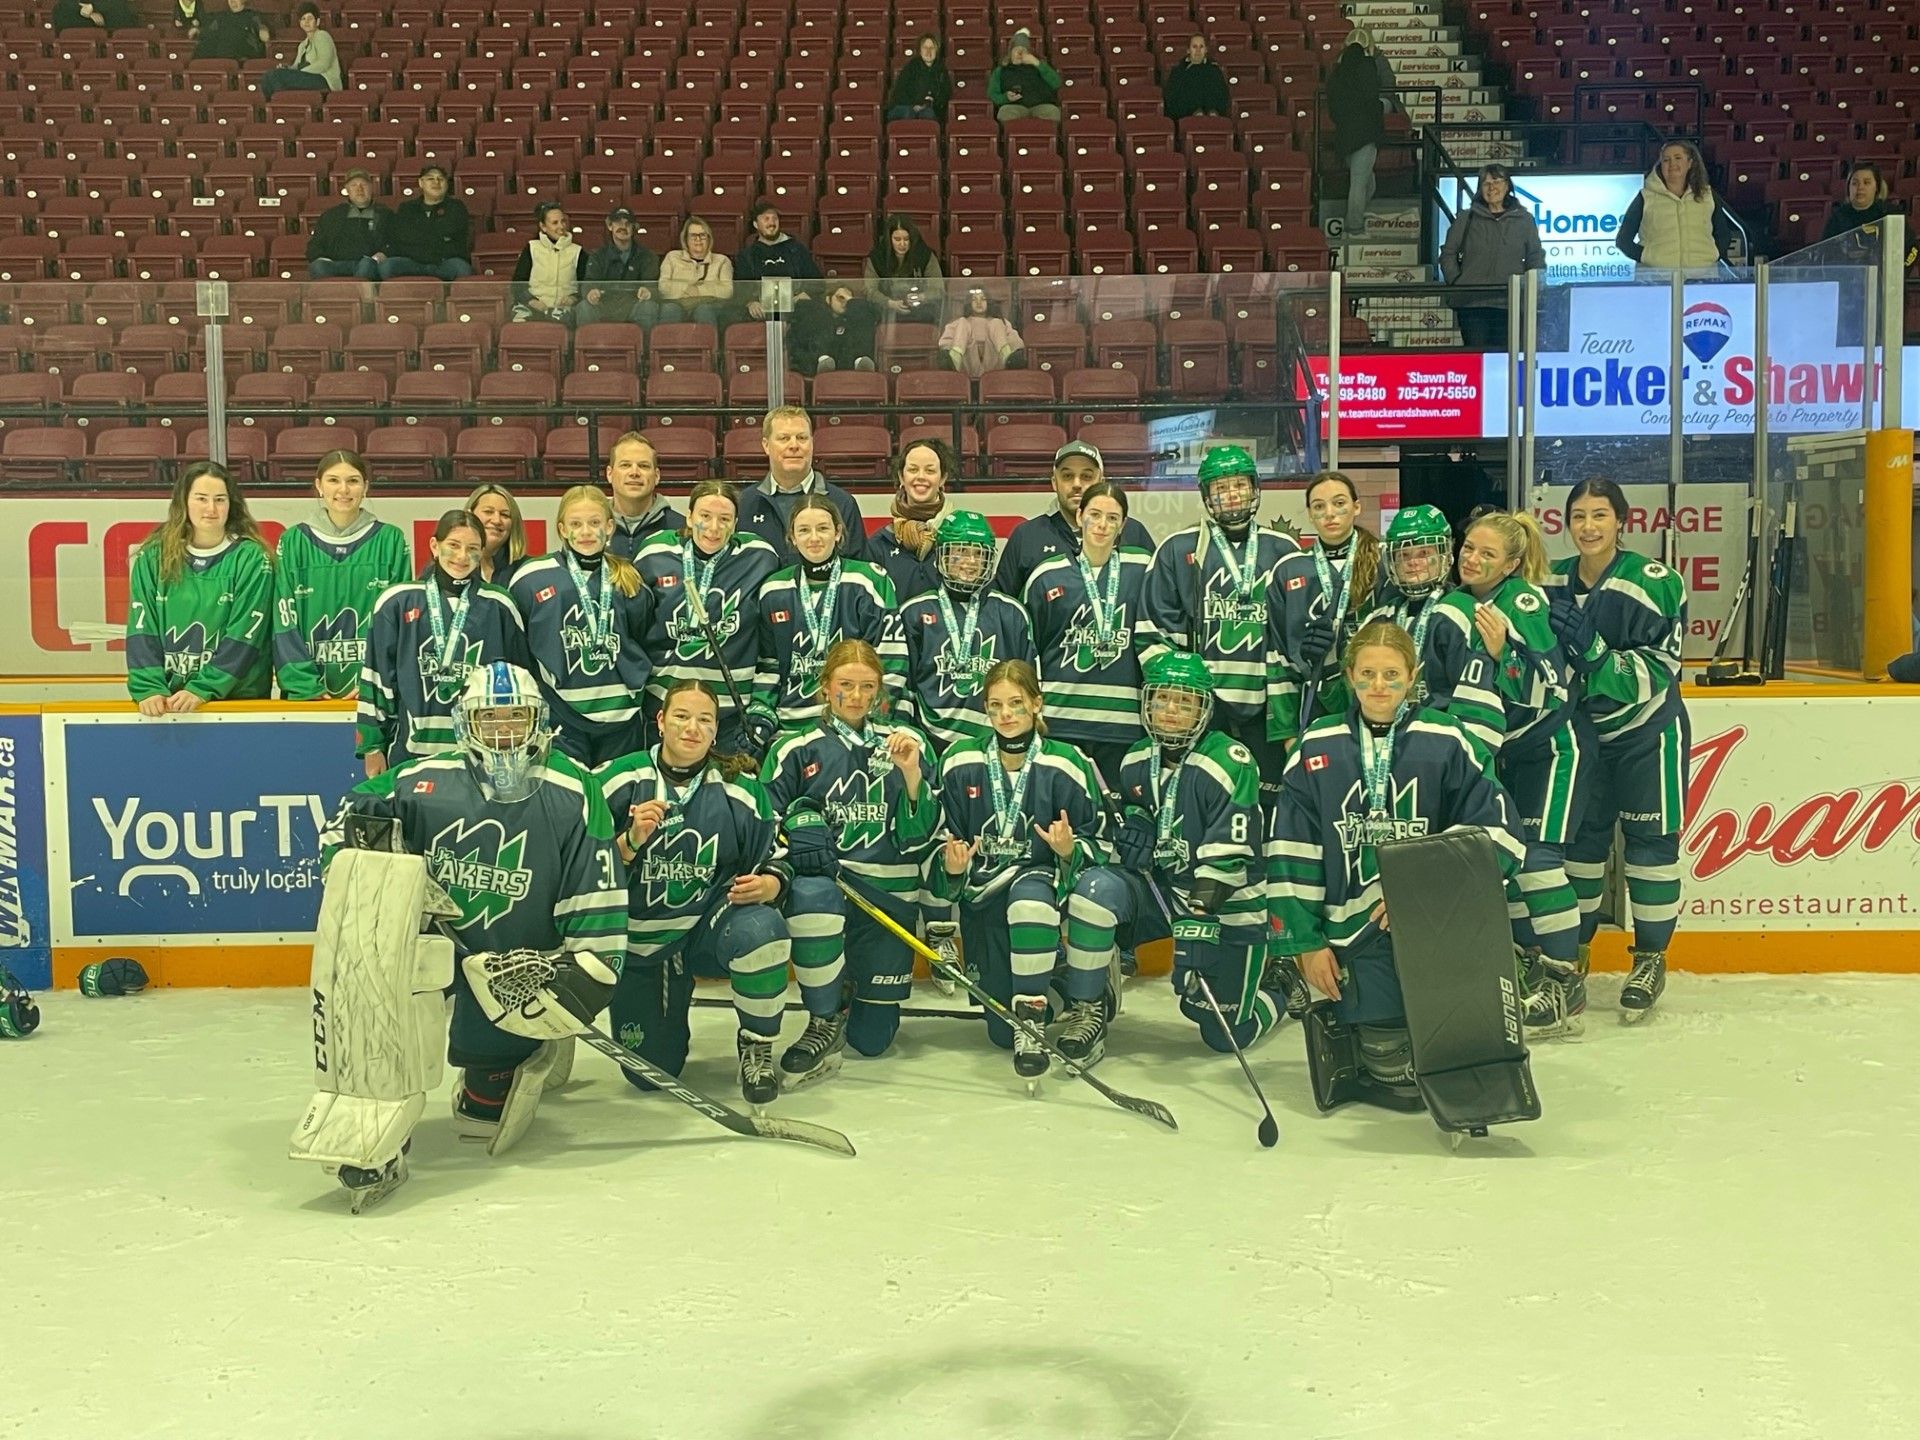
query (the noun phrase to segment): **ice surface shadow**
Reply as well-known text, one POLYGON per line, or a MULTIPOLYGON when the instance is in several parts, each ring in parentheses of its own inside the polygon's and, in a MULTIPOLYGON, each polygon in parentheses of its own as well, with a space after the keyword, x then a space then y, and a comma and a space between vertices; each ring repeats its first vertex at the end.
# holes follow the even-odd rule
POLYGON ((927 1350, 870 1363, 828 1380, 787 1392, 772 1399, 729 1433, 739 1440, 868 1440, 881 1434, 899 1440, 963 1437, 967 1440, 1178 1440, 1206 1440, 1219 1434, 1175 1371, 1142 1359, 1135 1347, 1109 1354, 1095 1349, 1039 1342, 927 1350))

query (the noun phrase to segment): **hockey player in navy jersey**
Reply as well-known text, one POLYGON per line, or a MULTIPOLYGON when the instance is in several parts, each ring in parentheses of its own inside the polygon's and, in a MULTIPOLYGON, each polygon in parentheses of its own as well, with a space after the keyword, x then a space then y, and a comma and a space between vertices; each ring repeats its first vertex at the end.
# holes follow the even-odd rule
POLYGON ((778 728, 790 728, 814 720, 822 711, 819 677, 826 656, 841 639, 862 639, 874 646, 885 667, 889 697, 897 700, 905 681, 905 648, 892 584, 885 573, 868 561, 843 558, 839 550, 844 520, 825 496, 803 495, 789 516, 789 545, 800 561, 764 581, 757 599, 760 662, 751 709, 778 728))
POLYGON ((1005 659, 1034 660, 1032 632, 1022 605, 990 588, 996 543, 986 517, 975 512, 955 511, 942 520, 935 539, 936 564, 943 582, 938 590, 906 602, 900 609, 908 665, 903 713, 929 735, 940 752, 963 739, 984 737, 989 731, 984 708, 983 681, 988 670, 1005 659))
POLYGON ((885 678, 880 658, 864 640, 844 640, 829 653, 821 677, 827 709, 817 720, 784 734, 767 757, 761 774, 773 811, 785 824, 785 845, 776 851, 775 867, 788 883, 786 911, 794 942, 794 965, 810 1020, 802 1036, 780 1057, 784 1083, 791 1087, 836 1071, 846 1045, 869 1057, 885 1053, 898 1029, 900 1004, 912 987, 912 958, 908 948, 847 900, 836 883, 843 878, 909 931, 915 924, 923 863, 934 844, 940 818, 932 747, 919 730, 881 718, 885 678))
POLYGON ((583 484, 564 493, 555 516, 562 544, 549 554, 519 566, 507 587, 525 628, 537 678, 558 727, 556 745, 584 766, 597 766, 642 747, 644 722, 640 708, 651 665, 642 644, 651 623, 653 597, 630 562, 608 549, 615 517, 605 493, 583 484))
POLYGON ((363 758, 369 778, 405 759, 437 754, 454 744, 453 711, 470 673, 478 666, 500 660, 523 667, 529 662, 524 627, 508 593, 484 582, 479 575, 484 533, 480 521, 466 510, 453 510, 440 516, 431 545, 432 562, 423 578, 390 587, 376 600, 368 629, 358 704, 356 753, 363 758))
POLYGON ((1249 1046, 1276 1025, 1285 1006, 1279 977, 1265 974, 1267 911, 1263 867, 1264 828, 1257 767, 1247 746, 1208 726, 1216 685, 1204 661, 1184 651, 1166 651, 1143 666, 1143 712, 1147 737, 1133 747, 1121 768, 1119 794, 1109 805, 1112 846, 1120 866, 1094 871, 1069 899, 1069 955, 1078 951, 1107 964, 1120 934, 1130 946, 1171 934, 1174 942, 1173 985, 1182 1013, 1197 1023, 1204 1042, 1219 1053, 1249 1046), (1233 1030, 1230 1038, 1194 980, 1203 977, 1233 1030))
POLYGON ((737 494, 733 485, 717 480, 695 484, 689 496, 687 527, 680 534, 658 533, 638 551, 634 564, 653 600, 644 647, 651 669, 647 699, 648 714, 656 713, 670 679, 689 675, 706 681, 721 699, 718 747, 723 753, 759 753, 746 733, 746 704, 760 660, 755 605, 762 584, 780 567, 776 551, 763 540, 736 530, 737 494))
POLYGON ((1381 539, 1357 523, 1360 512, 1357 488, 1346 474, 1328 470, 1310 480, 1305 493, 1308 515, 1314 530, 1313 542, 1283 561, 1269 590, 1270 641, 1285 677, 1272 688, 1274 729, 1293 737, 1313 715, 1343 713, 1349 703, 1341 666, 1346 643, 1375 608, 1384 580, 1381 539))
MULTIPOLYGON (((597 773, 619 830, 615 838, 628 880, 626 959, 611 1005, 610 1026, 617 1041, 674 1075, 680 1074, 690 1050, 689 1012, 696 978, 729 978, 738 1024, 736 1046, 743 1097, 756 1107, 777 1098, 778 1080, 772 1053, 784 1009, 791 944, 780 906, 786 889, 780 874, 769 866, 776 821, 750 759, 715 753, 719 699, 705 681, 682 677, 668 685, 658 720, 659 744, 611 762, 597 773)), ((638 1089, 651 1089, 649 1082, 623 1071, 638 1089)))
POLYGON ((315 1043, 328 1054, 317 1066, 322 1092, 295 1138, 295 1155, 339 1165, 341 1182, 356 1191, 389 1187, 404 1178, 406 1137, 437 1077, 443 989, 451 982, 454 1008, 446 1058, 463 1072, 452 1097, 457 1132, 501 1153, 526 1130, 543 1090, 561 1084, 571 1059, 571 1038, 609 1002, 620 965, 626 894, 617 877, 611 821, 597 780, 550 746, 553 731, 533 676, 501 661, 472 669, 453 714, 455 749, 398 764, 352 789, 321 838, 328 877, 315 956, 315 1043), (471 985, 462 963, 470 957, 522 949, 560 953, 541 1003, 505 1011, 471 985), (388 891, 403 879, 396 862, 417 856, 450 905, 435 910, 451 939, 451 970, 428 975, 419 938, 421 908, 387 909, 388 891), (375 974, 369 968, 397 960, 405 973, 375 974), (334 896, 334 886, 357 883, 370 890, 334 896), (362 859, 367 849, 403 851, 362 859))
POLYGON ((1103 481, 1092 486, 1080 497, 1081 551, 1046 560, 1030 574, 1022 601, 1033 625, 1039 672, 1048 703, 1047 727, 1051 737, 1076 745, 1092 759, 1106 789, 1115 788, 1124 754, 1144 735, 1140 707, 1140 670, 1134 644, 1134 632, 1151 555, 1147 551, 1120 547, 1127 520, 1128 499, 1119 487, 1103 481))
POLYGON ((1218 686, 1211 712, 1215 726, 1250 751, 1258 764, 1261 789, 1270 797, 1276 792, 1284 760, 1284 737, 1269 737, 1269 686, 1290 684, 1284 676, 1270 675, 1268 587, 1279 564, 1300 549, 1289 533, 1259 523, 1260 482, 1252 456, 1238 446, 1215 446, 1207 452, 1196 476, 1208 519, 1168 537, 1156 551, 1143 595, 1137 639, 1142 664, 1173 649, 1200 656, 1218 686))
MULTIPOLYGON (((948 750, 942 760, 940 790, 946 835, 928 877, 936 899, 957 901, 966 960, 993 998, 1043 1029, 1047 1022, 1066 897, 1088 891, 1093 869, 1105 859, 1098 837, 1102 814, 1097 779, 1081 751, 1048 735, 1039 680, 1026 661, 1010 660, 996 665, 987 678, 984 696, 993 739, 963 741, 948 750)), ((1101 1057, 1108 1018, 1114 1011, 1106 952, 1069 946, 1054 1044, 1071 1059, 1092 1063, 1101 1057)), ((1032 1038, 984 1010, 991 1042, 1013 1052, 1016 1072, 1030 1080, 1047 1071, 1048 1055, 1032 1038)))
POLYGON ((1290 755, 1267 849, 1274 953, 1293 955, 1308 984, 1326 998, 1307 1010, 1308 1044, 1352 1056, 1363 1095, 1394 1108, 1418 1109, 1421 1103, 1413 1083, 1412 1047, 1379 876, 1376 846, 1386 840, 1437 834, 1460 827, 1485 827, 1506 875, 1515 875, 1526 850, 1509 803, 1480 752, 1455 719, 1416 703, 1418 669, 1413 639, 1395 624, 1377 621, 1364 626, 1349 644, 1345 670, 1355 701, 1349 712, 1314 719, 1290 755))
POLYGON ((1635 1022, 1651 1011, 1664 989, 1667 951, 1679 912, 1681 877, 1679 850, 1689 776, 1691 730, 1680 682, 1688 600, 1684 579, 1664 564, 1621 549, 1618 541, 1629 511, 1624 494, 1612 480, 1596 477, 1573 487, 1564 514, 1579 555, 1556 563, 1549 581, 1550 620, 1575 673, 1579 728, 1598 736, 1593 765, 1583 780, 1583 814, 1566 862, 1581 905, 1581 962, 1597 928, 1600 891, 1616 820, 1624 838, 1625 871, 1633 924, 1633 965, 1620 997, 1622 1019, 1635 1022))

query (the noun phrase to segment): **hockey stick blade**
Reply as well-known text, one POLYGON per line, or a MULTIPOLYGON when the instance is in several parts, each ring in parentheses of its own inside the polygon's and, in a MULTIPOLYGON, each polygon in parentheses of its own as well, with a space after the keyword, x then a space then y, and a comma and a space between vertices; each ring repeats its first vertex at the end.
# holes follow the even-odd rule
POLYGON ((1043 1030, 1014 1015, 964 973, 946 964, 938 955, 842 879, 836 879, 840 889, 853 903, 922 958, 935 972, 945 974, 1017 1033, 1031 1033, 1043 1050, 1071 1076, 1083 1081, 1116 1106, 1147 1117, 1177 1132, 1178 1126, 1171 1112, 1161 1104, 1113 1089, 1056 1048, 1046 1037, 1043 1030))
POLYGON ((744 1115, 684 1085, 676 1077, 622 1047, 599 1029, 590 1027, 578 1039, 629 1072, 644 1079, 698 1113, 736 1134, 797 1142, 852 1157, 857 1153, 849 1138, 837 1131, 810 1122, 744 1115))

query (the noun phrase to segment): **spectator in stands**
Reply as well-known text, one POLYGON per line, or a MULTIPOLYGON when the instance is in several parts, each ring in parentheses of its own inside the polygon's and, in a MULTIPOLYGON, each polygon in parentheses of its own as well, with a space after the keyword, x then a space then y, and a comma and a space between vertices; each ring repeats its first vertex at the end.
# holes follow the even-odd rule
POLYGON ((343 86, 342 70, 337 49, 331 37, 321 27, 321 11, 311 0, 306 0, 297 9, 297 22, 303 36, 291 66, 272 69, 262 76, 259 87, 264 98, 270 100, 281 90, 339 91, 343 86))
POLYGON ((1448 285, 1499 286, 1499 296, 1456 304, 1456 313, 1464 345, 1471 349, 1504 349, 1507 345, 1506 281, 1527 270, 1545 270, 1545 257, 1534 216, 1514 197, 1510 174, 1504 166, 1491 163, 1480 168, 1477 194, 1470 206, 1452 221, 1440 257, 1441 274, 1448 285))
POLYGON ((938 324, 944 312, 944 280, 942 268, 913 220, 903 215, 887 215, 877 233, 875 246, 864 264, 866 297, 882 317, 896 322, 938 324))
POLYGON ((1649 173, 1642 190, 1627 207, 1615 236, 1615 246, 1643 268, 1694 270, 1712 273, 1723 256, 1731 257, 1738 249, 1738 236, 1728 215, 1711 188, 1704 161, 1696 147, 1686 141, 1671 141, 1662 147, 1657 165, 1649 173))
POLYGON ((512 275, 514 308, 510 320, 520 322, 537 319, 571 324, 584 279, 588 253, 574 241, 565 209, 556 202, 542 202, 535 207, 537 232, 521 256, 512 275))
POLYGON ((1060 74, 1035 55, 1031 33, 1022 28, 1013 34, 1005 59, 991 74, 988 89, 989 100, 997 107, 996 116, 1001 121, 1029 118, 1059 121, 1063 113, 1057 102, 1061 83, 1060 74))
POLYGON ((800 406, 784 405, 767 411, 761 427, 763 448, 768 458, 768 473, 757 485, 741 490, 737 528, 769 542, 779 554, 782 568, 798 561, 788 537, 788 521, 802 494, 823 494, 832 500, 844 523, 839 554, 850 559, 867 559, 867 532, 856 500, 815 469, 813 432, 809 414, 800 406))
POLYGON ((142 23, 134 13, 129 0, 57 0, 51 11, 50 26, 57 31, 85 29, 95 27, 108 31, 134 27, 142 23))
POLYGON ((483 483, 471 492, 464 508, 481 523, 483 546, 480 568, 482 579, 504 589, 528 555, 529 549, 523 515, 516 499, 505 486, 483 483))
MULTIPOLYGON (((1859 247, 1877 256, 1880 248, 1879 221, 1900 210, 1891 202, 1889 186, 1879 166, 1872 161, 1859 161, 1854 164, 1848 176, 1846 197, 1833 208, 1822 239, 1830 241, 1851 233, 1859 247)), ((1904 267, 1912 270, 1920 253, 1909 225, 1904 267)))
POLYGON ((932 552, 934 532, 954 505, 948 491, 959 467, 955 452, 944 441, 921 438, 895 455, 891 469, 896 488, 891 505, 889 522, 869 538, 869 559, 888 573, 901 602, 933 591, 940 585, 932 552))
POLYGON ((1025 368, 1027 361, 1023 339, 983 288, 975 285, 965 293, 961 315, 948 324, 939 339, 938 361, 942 368, 957 370, 977 378, 987 372, 1007 368, 1025 368))
POLYGON ((264 58, 271 40, 271 31, 257 13, 247 7, 246 0, 227 0, 227 10, 208 13, 199 24, 194 60, 218 59, 244 61, 264 58))
POLYGON ((365 279, 377 279, 381 263, 385 261, 395 218, 391 209, 374 201, 371 177, 365 169, 349 169, 341 186, 342 202, 322 213, 306 246, 309 278, 351 277, 365 279))
MULTIPOLYGON (((764 320, 766 313, 757 291, 758 282, 764 279, 819 280, 824 276, 809 249, 796 238, 783 232, 778 206, 763 200, 754 206, 748 216, 752 236, 734 260, 733 269, 736 282, 753 286, 744 303, 744 313, 753 320, 764 320)), ((796 292, 794 298, 796 310, 810 298, 796 292)))
POLYGON ((732 260, 714 253, 714 235, 708 223, 698 216, 691 216, 682 224, 680 248, 669 252, 662 260, 657 287, 661 302, 659 319, 663 322, 680 322, 688 319, 720 327, 724 312, 733 304, 734 276, 732 260))
POLYGON ((1372 36, 1365 28, 1354 28, 1327 81, 1327 101, 1335 132, 1335 148, 1347 163, 1349 177, 1343 236, 1348 244, 1365 238, 1369 206, 1376 191, 1375 168, 1380 140, 1384 139, 1384 114, 1379 72, 1371 52, 1372 36))
POLYGON ((944 124, 952 87, 951 77, 945 64, 940 40, 931 35, 922 35, 917 41, 913 52, 895 78, 888 94, 886 120, 925 119, 944 124))
POLYGON ((418 194, 397 206, 388 255, 379 268, 380 279, 421 276, 450 281, 471 276, 471 217, 463 201, 450 195, 450 175, 440 164, 429 164, 420 171, 417 181, 418 194))
POLYGON ((185 32, 189 39, 197 37, 200 28, 202 7, 201 0, 173 0, 172 17, 174 28, 185 32))
POLYGON ((655 444, 639 431, 628 431, 620 436, 609 449, 605 473, 608 484, 615 531, 608 540, 608 550, 631 561, 647 538, 663 530, 678 530, 686 521, 658 492, 660 472, 655 444))
POLYGON ((1227 116, 1231 105, 1227 80, 1219 65, 1209 58, 1207 39, 1201 35, 1193 35, 1189 41, 1185 58, 1168 73, 1163 84, 1163 108, 1167 118, 1177 121, 1194 115, 1227 116))
POLYGON ((619 206, 606 216, 607 242, 589 255, 584 273, 585 301, 581 308, 580 322, 628 321, 650 328, 660 317, 660 305, 655 293, 662 269, 658 258, 636 239, 635 217, 630 209, 619 206))
POLYGON ((857 295, 849 282, 833 281, 827 284, 824 302, 797 306, 790 324, 791 342, 796 367, 810 375, 830 372, 842 368, 873 372, 879 314, 875 307, 857 295))

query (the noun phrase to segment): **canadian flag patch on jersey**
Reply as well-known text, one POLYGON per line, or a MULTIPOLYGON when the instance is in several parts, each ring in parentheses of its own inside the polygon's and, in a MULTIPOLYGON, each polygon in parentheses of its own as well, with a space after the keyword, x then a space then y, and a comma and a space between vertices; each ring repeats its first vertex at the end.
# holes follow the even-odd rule
POLYGON ((1306 587, 1306 577, 1302 575, 1292 577, 1287 583, 1286 588, 1289 592, 1306 587))
POLYGON ((434 782, 430 779, 418 779, 413 786, 413 794, 430 794, 434 789, 434 782))
POLYGON ((403 616, 403 623, 411 623, 419 619, 423 612, 422 608, 416 607, 406 611, 403 616))
POLYGON ((556 593, 555 587, 547 586, 537 591, 534 597, 537 603, 543 603, 553 598, 556 593))
POLYGON ((802 771, 802 779, 811 779, 819 772, 820 766, 818 762, 814 762, 804 765, 802 771))
POLYGON ((968 785, 965 790, 969 799, 976 799, 980 797, 981 791, 978 786, 968 785))
POLYGON ((1306 768, 1310 771, 1318 771, 1326 768, 1329 759, 1324 755, 1314 755, 1307 757, 1305 762, 1306 768))
POLYGON ((1064 587, 1054 587, 1047 590, 1043 598, 1046 602, 1051 602, 1061 598, 1064 594, 1064 587))
POLYGON ((669 574, 664 574, 659 577, 659 585, 662 589, 675 587, 679 582, 677 576, 669 574))
POLYGON ((783 610, 779 610, 771 613, 770 619, 774 623, 785 623, 789 621, 790 617, 790 612, 783 610))

